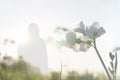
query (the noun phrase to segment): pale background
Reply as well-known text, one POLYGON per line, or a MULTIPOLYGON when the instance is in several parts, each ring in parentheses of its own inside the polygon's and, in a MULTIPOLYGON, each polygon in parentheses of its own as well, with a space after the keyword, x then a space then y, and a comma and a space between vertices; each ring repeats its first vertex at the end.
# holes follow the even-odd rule
MULTIPOLYGON (((6 53, 15 57, 17 56, 17 46, 19 42, 23 41, 26 37, 26 33, 27 27, 29 23, 34 22, 39 25, 40 32, 40 36, 45 40, 47 40, 47 37, 53 35, 54 29, 58 26, 62 26, 68 28, 75 28, 80 21, 83 21, 86 25, 90 25, 93 23, 92 22, 96 21, 100 22, 101 26, 103 26, 107 33, 99 38, 98 39, 98 47, 104 60, 107 65, 109 65, 109 60, 108 53, 113 50, 115 46, 120 46, 120 36, 119 38, 120 31, 119 26, 120 28, 120 0, 43 0, 0 0, 0 52, 4 54, 6 53), (9 44, 5 46, 4 47, 3 42, 4 38, 7 38, 12 39, 17 41, 17 44, 9 44)), ((104 70, 99 61, 98 58, 93 50, 93 48, 90 48, 86 53, 78 52, 80 53, 75 53, 71 50, 67 48, 62 49, 64 65, 63 71, 72 70, 76 70, 80 72, 87 70, 93 72, 100 72, 104 71, 104 70)), ((58 50, 52 45, 46 43, 47 47, 48 56, 49 68, 52 70, 59 70, 60 68, 60 59, 59 50, 58 50)), ((120 56, 119 52, 117 56, 120 56)), ((120 64, 118 64, 119 67, 120 65, 120 64)), ((120 59, 119 62, 120 63, 120 59)))

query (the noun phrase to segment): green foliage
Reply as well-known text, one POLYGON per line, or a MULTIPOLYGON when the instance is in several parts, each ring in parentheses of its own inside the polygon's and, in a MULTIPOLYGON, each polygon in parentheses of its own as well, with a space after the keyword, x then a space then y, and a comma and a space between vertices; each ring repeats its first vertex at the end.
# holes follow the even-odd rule
POLYGON ((60 78, 60 74, 57 72, 51 72, 49 78, 49 80, 59 80, 60 78))
MULTIPOLYGON (((39 71, 37 70, 32 66, 21 58, 20 58, 11 65, 6 65, 8 64, 4 63, 4 61, 0 63, 0 80, 60 80, 60 73, 58 72, 52 72, 47 75, 43 75, 39 73, 41 72, 37 72, 39 71)), ((66 76, 64 75, 62 76, 62 80, 107 80, 104 74, 99 74, 95 77, 93 74, 86 71, 85 73, 81 74, 79 74, 79 73, 75 71, 70 71, 72 72, 68 72, 66 76)))
POLYGON ((96 78, 93 74, 86 71, 85 73, 81 74, 77 73, 79 72, 71 71, 73 72, 69 72, 67 76, 66 76, 64 80, 107 80, 107 79, 104 74, 98 74, 96 78))
POLYGON ((65 79, 66 80, 79 80, 79 76, 80 77, 78 73, 74 71, 70 72, 68 72, 68 74, 65 79))
POLYGON ((99 73, 97 77, 96 76, 96 80, 107 80, 107 78, 103 73, 99 73))
POLYGON ((42 77, 43 76, 39 73, 35 71, 37 70, 33 69, 35 68, 33 67, 29 64, 23 60, 21 59, 20 59, 16 61, 11 65, 7 65, 5 62, 1 62, 0 65, 0 80, 43 80, 42 77))

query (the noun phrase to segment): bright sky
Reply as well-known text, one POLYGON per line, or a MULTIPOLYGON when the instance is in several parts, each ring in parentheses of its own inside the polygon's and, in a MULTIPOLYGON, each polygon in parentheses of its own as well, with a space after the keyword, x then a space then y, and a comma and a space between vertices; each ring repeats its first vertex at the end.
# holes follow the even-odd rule
MULTIPOLYGON (((0 28, 1 48, 2 46, 2 40, 6 37, 19 41, 25 38, 26 32, 27 27, 29 23, 34 22, 38 24, 40 29, 41 37, 43 37, 46 41, 46 37, 52 34, 56 26, 62 26, 68 28, 75 28, 80 21, 83 21, 86 25, 90 25, 93 23, 92 22, 96 21, 100 22, 103 27, 105 28, 106 32, 106 34, 99 38, 98 39, 98 46, 102 56, 105 61, 106 64, 110 64, 107 62, 109 61, 108 54, 114 47, 119 46, 120 46, 120 36, 119 38, 120 31, 119 27, 120 27, 120 1, 118 0, 18 0, 0 0, 0 28)), ((64 64, 66 65, 64 69, 64 70, 71 69, 83 71, 87 69, 90 71, 104 71, 95 53, 92 48, 85 53, 75 53, 67 48, 63 48, 62 51, 64 57, 63 58, 64 64)), ((49 66, 52 69, 59 69, 60 64, 59 63, 59 51, 54 48, 53 46, 47 45, 48 50, 49 66)), ((10 45, 8 48, 1 49, 1 52, 5 50, 9 51, 13 51, 11 55, 16 55, 15 52, 17 52, 17 48, 16 50, 12 48, 9 50, 9 47, 14 47, 10 45)), ((18 45, 14 45, 15 48, 18 45)), ((117 55, 120 56, 120 54, 117 55)))

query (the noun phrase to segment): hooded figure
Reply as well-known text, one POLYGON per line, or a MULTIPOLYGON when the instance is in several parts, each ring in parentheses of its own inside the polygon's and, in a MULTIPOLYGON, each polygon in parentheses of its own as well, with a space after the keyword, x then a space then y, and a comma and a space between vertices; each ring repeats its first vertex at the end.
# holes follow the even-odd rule
POLYGON ((37 25, 38 24, 32 23, 31 23, 28 28, 28 39, 25 43, 21 43, 18 48, 18 54, 19 56, 23 56, 24 59, 32 65, 40 69, 40 72, 43 74, 47 74, 48 72, 48 67, 47 52, 45 42, 44 40, 39 37, 39 29, 37 25))

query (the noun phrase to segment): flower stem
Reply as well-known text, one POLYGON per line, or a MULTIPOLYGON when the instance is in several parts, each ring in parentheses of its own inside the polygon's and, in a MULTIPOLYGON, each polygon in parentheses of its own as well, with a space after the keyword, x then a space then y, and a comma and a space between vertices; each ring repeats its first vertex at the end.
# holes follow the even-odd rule
POLYGON ((60 48, 60 53, 61 57, 60 62, 61 60, 60 65, 61 63, 60 70, 60 80, 62 80, 62 53, 60 48))
POLYGON ((94 48, 101 62, 103 67, 104 67, 105 70, 109 79, 110 80, 112 80, 110 75, 108 71, 104 62, 96 46, 96 40, 94 38, 94 48))
POLYGON ((62 61, 61 59, 61 64, 60 75, 60 80, 62 80, 62 61))

